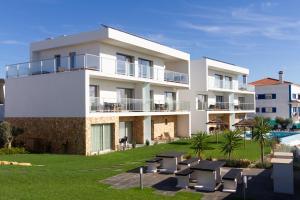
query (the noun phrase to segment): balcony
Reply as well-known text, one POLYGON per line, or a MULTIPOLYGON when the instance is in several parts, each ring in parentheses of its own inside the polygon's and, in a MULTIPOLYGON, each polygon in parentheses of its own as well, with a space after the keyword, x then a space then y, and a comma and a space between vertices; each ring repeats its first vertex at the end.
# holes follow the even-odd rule
POLYGON ((145 103, 143 99, 139 99, 125 98, 121 99, 94 97, 90 97, 90 112, 174 112, 189 111, 190 109, 190 103, 188 102, 181 102, 177 101, 175 102, 159 102, 149 101, 145 103))
POLYGON ((249 84, 239 83, 239 90, 244 91, 255 92, 255 86, 249 84))
POLYGON ((203 103, 199 103, 198 106, 198 110, 216 111, 253 111, 254 109, 254 103, 241 103, 237 104, 226 102, 217 102, 213 104, 203 103))
POLYGON ((81 54, 81 55, 62 57, 58 60, 54 58, 37 61, 28 62, 9 65, 6 66, 6 78, 11 78, 27 76, 44 74, 64 72, 66 71, 85 70, 85 69, 98 71, 102 72, 106 74, 115 75, 121 75, 131 77, 141 78, 146 79, 150 79, 163 82, 171 82, 183 84, 189 84, 189 79, 188 74, 166 70, 162 68, 158 68, 150 66, 141 65, 134 63, 130 63, 125 61, 121 61, 111 58, 102 57, 94 55, 88 54, 81 54))

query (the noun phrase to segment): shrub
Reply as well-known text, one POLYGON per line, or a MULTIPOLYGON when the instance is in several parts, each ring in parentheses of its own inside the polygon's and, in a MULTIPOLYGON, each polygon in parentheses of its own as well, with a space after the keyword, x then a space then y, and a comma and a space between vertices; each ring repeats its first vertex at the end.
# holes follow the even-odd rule
POLYGON ((1 148, 0 151, 0 155, 16 154, 23 154, 30 153, 26 151, 25 148, 21 147, 22 148, 14 147, 12 148, 1 148))
POLYGON ((258 162, 260 163, 256 163, 255 166, 256 168, 269 169, 272 167, 272 164, 268 162, 263 162, 265 163, 258 162))
POLYGON ((237 160, 228 160, 224 161, 226 162, 225 166, 227 167, 242 168, 246 168, 250 166, 251 162, 250 160, 246 159, 241 159, 237 160))

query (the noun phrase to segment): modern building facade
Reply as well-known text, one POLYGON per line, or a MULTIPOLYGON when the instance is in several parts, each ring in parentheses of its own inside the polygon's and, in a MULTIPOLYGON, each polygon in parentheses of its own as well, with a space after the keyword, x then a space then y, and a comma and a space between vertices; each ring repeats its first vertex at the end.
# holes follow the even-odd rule
POLYGON ((184 100, 191 100, 191 128, 192 132, 201 131, 211 131, 217 128, 218 125, 213 123, 207 124, 209 122, 223 122, 226 128, 233 129, 233 124, 243 119, 247 118, 247 114, 254 114, 255 110, 255 98, 254 87, 247 84, 247 78, 249 74, 249 70, 235 65, 204 57, 203 59, 191 61, 191 89, 188 91, 180 91, 180 98, 184 100))
POLYGON ((54 38, 49 38, 43 41, 33 42, 30 47, 30 62, 7 65, 5 116, 6 120, 19 127, 24 129, 25 133, 18 138, 18 142, 23 144, 32 151, 80 154, 87 155, 106 152, 119 149, 119 140, 126 137, 131 144, 143 144, 148 140, 149 142, 166 138, 189 137, 191 133, 190 126, 190 115, 189 102, 179 101, 179 91, 190 89, 190 55, 186 53, 128 33, 104 25, 99 30, 54 38))
POLYGON ((283 75, 283 71, 280 71, 278 79, 270 78, 266 78, 250 83, 251 85, 255 86, 256 98, 256 111, 257 115, 261 115, 261 116, 273 119, 277 117, 288 118, 292 118, 294 123, 299 123, 300 111, 300 85, 290 82, 284 80, 283 75))

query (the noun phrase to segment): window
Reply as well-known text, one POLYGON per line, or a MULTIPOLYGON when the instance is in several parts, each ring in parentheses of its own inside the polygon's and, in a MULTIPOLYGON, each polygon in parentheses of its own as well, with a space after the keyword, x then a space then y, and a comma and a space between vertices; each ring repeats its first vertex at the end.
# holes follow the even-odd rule
POLYGON ((168 125, 168 119, 165 119, 165 125, 168 125))
POLYGON ((256 113, 259 113, 260 112, 260 108, 258 107, 256 107, 256 113))
POLYGON ((222 96, 216 96, 216 101, 217 103, 224 102, 224 97, 222 96))
POLYGON ((76 52, 71 52, 69 53, 70 61, 70 68, 73 69, 76 67, 76 52))
POLYGON ((215 81, 214 84, 215 82, 215 87, 218 88, 223 88, 223 76, 218 74, 213 75, 215 76, 215 81))
POLYGON ((292 110, 293 113, 296 113, 297 111, 297 107, 293 107, 292 110))
POLYGON ((119 74, 134 76, 134 57, 132 56, 127 55, 119 53, 117 53, 117 60, 116 73, 119 74))
POLYGON ((150 60, 148 60, 140 58, 138 59, 139 67, 139 77, 148 78, 153 78, 153 70, 152 65, 153 67, 153 62, 150 60))
POLYGON ((265 99, 265 94, 257 94, 257 98, 258 100, 265 99))
POLYGON ((300 100, 300 94, 298 94, 298 100, 300 100))
POLYGON ((265 99, 276 99, 276 94, 265 94, 265 99))
POLYGON ((277 108, 275 107, 263 107, 262 109, 262 113, 276 113, 277 112, 277 108))
POLYGON ((197 95, 197 103, 196 101, 197 105, 197 110, 203 110, 207 108, 207 95, 204 95, 201 94, 197 95))
POLYGON ((232 89, 232 77, 226 76, 225 77, 225 89, 232 89))
POLYGON ((61 67, 61 55, 56 55, 54 56, 55 62, 56 71, 58 71, 59 67, 61 67))
POLYGON ((265 99, 269 99, 267 100, 272 99, 276 99, 276 94, 269 93, 267 94, 258 94, 256 95, 256 99, 260 100, 265 99))
POLYGON ((297 94, 293 93, 292 95, 292 99, 297 99, 297 94))
POLYGON ((98 85, 90 85, 89 87, 89 91, 90 97, 99 97, 98 93, 99 95, 98 85))

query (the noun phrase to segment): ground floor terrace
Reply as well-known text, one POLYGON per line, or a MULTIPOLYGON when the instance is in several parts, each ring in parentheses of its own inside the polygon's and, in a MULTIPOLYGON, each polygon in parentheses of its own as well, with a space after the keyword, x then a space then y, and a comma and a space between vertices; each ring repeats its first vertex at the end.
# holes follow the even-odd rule
POLYGON ((53 153, 76 154, 89 155, 106 153, 112 151, 122 150, 145 145, 147 143, 151 144, 163 142, 171 141, 177 138, 190 137, 189 120, 190 116, 188 113, 175 115, 177 114, 166 113, 165 115, 158 115, 158 113, 151 115, 134 115, 134 113, 124 114, 109 114, 102 116, 99 114, 84 118, 68 118, 64 117, 50 118, 7 118, 6 120, 15 126, 22 129, 24 133, 16 138, 17 145, 23 146, 31 152, 44 153, 44 152, 53 153))
MULTIPOLYGON (((243 199, 241 188, 240 187, 238 193, 233 195, 219 191, 216 192, 204 193, 189 189, 178 189, 174 187, 175 183, 173 175, 155 174, 144 174, 144 189, 140 190, 138 187, 139 176, 136 169, 141 166, 145 165, 145 161, 160 153, 170 151, 178 151, 195 156, 194 151, 189 143, 176 141, 168 144, 162 144, 105 154, 106 155, 88 156, 72 155, 38 154, 0 155, 0 160, 23 162, 29 162, 33 165, 30 167, 6 165, 8 166, 0 166, 0 182, 5 183, 0 186, 1 199, 8 199, 41 200, 54 199, 58 200, 69 199, 82 199, 93 200, 97 199, 101 200, 106 199, 114 200, 125 199, 139 200, 146 199, 161 199, 165 200, 172 199, 180 200, 219 199, 243 199)), ((246 198, 255 200, 264 197, 265 200, 284 199, 299 199, 299 190, 295 190, 295 196, 276 194, 272 192, 272 181, 270 177, 270 170, 250 169, 245 169, 245 173, 251 178, 248 183, 248 188, 246 192, 246 198)), ((246 147, 237 149, 234 153, 233 159, 247 159, 254 161, 259 160, 259 146, 257 142, 253 141, 246 141, 246 147)), ((212 150, 205 151, 204 158, 227 158, 220 150, 220 145, 215 142, 215 138, 211 137, 212 150)), ((299 170, 295 170, 295 188, 299 188, 299 170)), ((266 155, 271 152, 268 146, 265 150, 266 155)))
POLYGON ((235 128, 233 125, 238 122, 251 116, 252 112, 234 112, 214 111, 193 111, 191 115, 191 129, 192 133, 196 133, 198 131, 213 132, 211 131, 220 130, 231 129, 231 130, 235 128))

